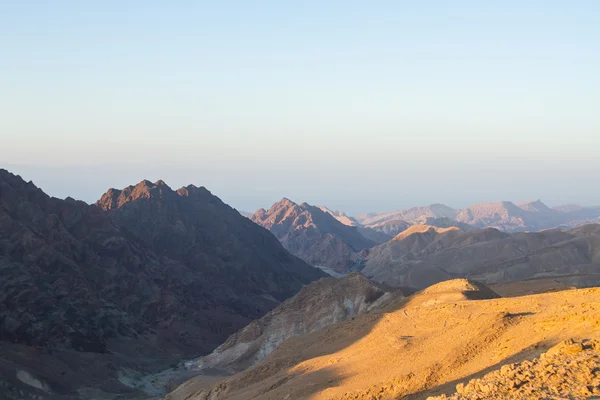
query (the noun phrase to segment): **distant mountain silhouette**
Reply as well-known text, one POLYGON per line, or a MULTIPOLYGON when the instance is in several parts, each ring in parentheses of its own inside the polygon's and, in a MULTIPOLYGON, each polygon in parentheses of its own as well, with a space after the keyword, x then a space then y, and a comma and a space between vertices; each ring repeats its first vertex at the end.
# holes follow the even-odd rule
POLYGON ((387 221, 396 220, 400 220, 409 222, 424 217, 431 217, 438 218, 442 217, 454 219, 457 215, 457 211, 443 204, 432 204, 432 205, 420 207, 416 207, 392 212, 372 213, 363 214, 356 217, 357 221, 364 226, 370 226, 380 224, 387 221))
POLYGON ((556 228, 571 228, 587 224, 600 222, 600 207, 585 207, 574 205, 569 205, 551 208, 539 200, 517 204, 507 201, 475 204, 464 209, 453 209, 442 204, 436 204, 391 212, 361 214, 356 219, 362 226, 377 230, 385 233, 394 235, 414 224, 428 224, 438 226, 460 223, 479 228, 493 227, 506 232, 533 231, 556 228), (453 219, 457 222, 449 222, 453 219))

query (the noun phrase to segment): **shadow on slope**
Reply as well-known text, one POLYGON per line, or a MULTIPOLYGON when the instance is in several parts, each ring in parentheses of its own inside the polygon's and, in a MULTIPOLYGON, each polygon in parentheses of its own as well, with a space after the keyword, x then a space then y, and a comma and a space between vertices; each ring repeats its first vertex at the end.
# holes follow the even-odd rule
MULTIPOLYGON (((383 356, 390 348, 395 352, 410 348, 421 341, 420 333, 414 329, 419 322, 419 315, 412 316, 414 308, 429 308, 471 299, 490 299, 499 298, 496 294, 483 285, 465 280, 456 280, 438 284, 411 297, 395 303, 380 312, 373 312, 323 329, 308 335, 291 338, 284 343, 264 361, 240 373, 225 379, 219 383, 207 385, 204 377, 195 378, 185 383, 165 398, 170 400, 189 399, 240 399, 265 398, 282 399, 309 398, 317 393, 326 394, 353 379, 355 372, 346 368, 348 362, 360 365, 364 360, 348 361, 355 356, 345 354, 346 349, 358 349, 359 353, 367 357, 383 356)), ((498 320, 516 318, 520 317, 494 313, 486 326, 493 325, 498 320)), ((482 338, 487 336, 481 331, 482 338)))

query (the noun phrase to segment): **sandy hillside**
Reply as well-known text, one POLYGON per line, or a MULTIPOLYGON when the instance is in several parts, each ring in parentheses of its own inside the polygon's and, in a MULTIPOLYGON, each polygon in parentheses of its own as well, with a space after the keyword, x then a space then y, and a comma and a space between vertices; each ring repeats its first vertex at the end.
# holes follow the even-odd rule
POLYGON ((268 399, 424 399, 430 396, 454 393, 456 385, 478 378, 507 364, 533 359, 548 349, 566 339, 589 340, 600 337, 600 288, 571 290, 521 297, 499 298, 488 288, 463 280, 452 280, 435 285, 380 312, 373 312, 305 336, 290 339, 266 359, 248 370, 227 378, 216 384, 207 384, 199 380, 188 381, 168 396, 167 400, 268 399))

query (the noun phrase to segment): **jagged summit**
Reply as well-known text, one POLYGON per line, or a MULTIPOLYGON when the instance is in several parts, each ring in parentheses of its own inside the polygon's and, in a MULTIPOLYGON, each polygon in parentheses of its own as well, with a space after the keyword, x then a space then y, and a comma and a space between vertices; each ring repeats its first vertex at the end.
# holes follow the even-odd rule
POLYGON ((173 190, 161 180, 154 183, 148 180, 143 180, 135 185, 131 185, 123 189, 110 188, 95 204, 105 210, 110 210, 118 208, 129 202, 135 201, 142 198, 149 199, 166 195, 170 195, 174 194, 173 190))
POLYGON ((277 202, 272 205, 271 209, 285 207, 293 206, 298 205, 298 204, 286 197, 284 197, 279 201, 277 202))
POLYGON ((375 242, 365 237, 354 227, 345 225, 338 221, 330 214, 317 207, 304 203, 298 204, 285 197, 267 210, 260 210, 248 218, 271 231, 291 253, 296 255, 314 266, 332 269, 339 273, 347 273, 361 258, 357 253, 362 250, 374 246, 375 242))

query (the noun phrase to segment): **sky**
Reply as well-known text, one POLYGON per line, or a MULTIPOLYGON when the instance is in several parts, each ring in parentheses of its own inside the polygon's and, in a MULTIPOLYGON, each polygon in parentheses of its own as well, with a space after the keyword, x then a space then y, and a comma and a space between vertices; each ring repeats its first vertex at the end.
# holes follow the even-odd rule
POLYGON ((600 2, 594 0, 416 1, 289 0, 197 1, 107 0, 89 3, 78 0, 0 1, 0 166, 31 180, 50 195, 94 202, 110 187, 121 188, 145 179, 163 179, 174 188, 189 184, 203 185, 235 208, 250 211, 269 206, 282 197, 343 210, 351 214, 395 209, 440 202, 457 208, 488 201, 541 199, 550 205, 569 203, 600 206, 600 186, 595 183, 600 169, 600 2))

